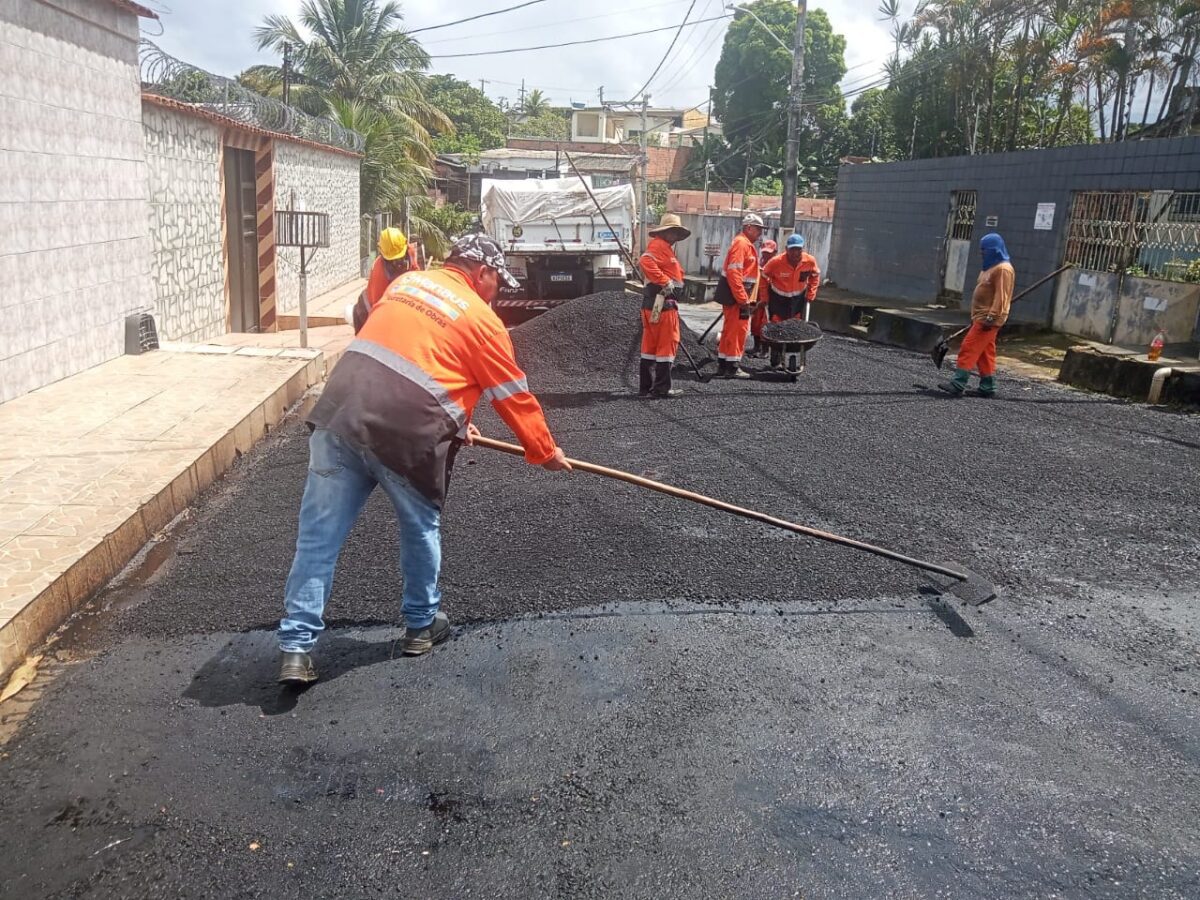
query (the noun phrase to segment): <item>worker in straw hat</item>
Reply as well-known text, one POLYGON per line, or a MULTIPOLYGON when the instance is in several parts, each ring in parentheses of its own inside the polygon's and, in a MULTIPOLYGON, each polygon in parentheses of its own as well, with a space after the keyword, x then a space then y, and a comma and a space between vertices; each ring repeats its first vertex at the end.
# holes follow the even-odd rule
POLYGON ((676 215, 669 213, 663 215, 659 225, 649 230, 651 238, 639 262, 645 279, 642 308, 643 329, 639 375, 639 397, 669 398, 681 393, 671 389, 671 373, 680 340, 678 305, 683 289, 683 269, 674 252, 674 245, 692 234, 676 215))
POLYGON ((746 379, 752 377, 740 367, 749 330, 752 313, 759 290, 759 254, 755 247, 763 232, 763 219, 752 212, 744 217, 742 230, 736 235, 727 253, 723 266, 723 276, 717 286, 715 298, 724 308, 724 320, 718 349, 719 363, 717 377, 746 379))

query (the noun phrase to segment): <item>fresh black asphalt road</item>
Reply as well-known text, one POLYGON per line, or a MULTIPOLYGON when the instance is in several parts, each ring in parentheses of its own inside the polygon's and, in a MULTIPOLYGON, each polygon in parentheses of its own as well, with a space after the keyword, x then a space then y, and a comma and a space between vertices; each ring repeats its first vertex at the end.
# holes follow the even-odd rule
MULTIPOLYGON (((399 590, 391 510, 376 496, 345 549, 318 661, 324 679, 300 695, 276 688, 273 638, 306 466, 305 430, 293 422, 240 462, 161 546, 51 648, 37 703, 0 752, 0 896, 16 898, 273 897, 534 898, 1188 898, 1200 896, 1200 553, 1196 536, 1200 419, 1006 377, 995 401, 941 398, 929 358, 833 337, 821 341, 798 384, 680 380, 682 399, 646 402, 633 397, 635 314, 553 313, 515 332, 519 350, 566 452, 916 555, 965 565, 996 580, 1001 598, 977 610, 937 596, 936 578, 588 475, 555 476, 482 448, 461 454, 445 515, 444 607, 459 627, 455 638, 420 660, 395 655, 399 590)), ((506 436, 490 412, 479 421, 487 434, 506 436)))

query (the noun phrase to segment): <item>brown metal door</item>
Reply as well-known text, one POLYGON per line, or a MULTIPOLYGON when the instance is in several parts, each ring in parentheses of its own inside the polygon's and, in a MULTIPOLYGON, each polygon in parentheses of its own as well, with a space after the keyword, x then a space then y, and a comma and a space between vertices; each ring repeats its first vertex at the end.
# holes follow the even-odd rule
POLYGON ((255 154, 251 151, 224 147, 225 209, 227 231, 226 250, 229 275, 229 297, 231 330, 235 332, 258 332, 260 327, 259 307, 257 216, 255 172, 255 154))

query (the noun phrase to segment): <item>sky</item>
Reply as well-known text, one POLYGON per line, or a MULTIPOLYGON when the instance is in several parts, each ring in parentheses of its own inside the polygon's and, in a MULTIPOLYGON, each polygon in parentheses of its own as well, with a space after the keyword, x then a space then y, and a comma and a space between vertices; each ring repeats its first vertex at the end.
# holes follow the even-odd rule
MULTIPOLYGON (((584 5, 575 0, 542 0, 523 9, 416 35, 432 58, 431 73, 450 74, 483 86, 489 97, 516 103, 523 78, 527 89, 540 88, 555 106, 578 102, 596 104, 601 85, 607 101, 627 99, 644 84, 667 49, 692 0, 616 0, 584 5), (451 55, 593 38, 668 27, 669 31, 587 45, 490 56, 444 58, 451 55)), ((177 58, 215 73, 231 76, 254 63, 279 61, 256 49, 252 33, 266 15, 296 16, 302 0, 141 0, 160 13, 161 22, 143 21, 143 35, 177 58)), ((728 19, 684 28, 673 52, 648 89, 654 106, 689 107, 705 102, 728 19)), ((824 8, 837 32, 847 36, 845 87, 865 84, 880 71, 892 48, 885 23, 878 20, 875 0, 810 0, 809 9, 824 8)), ((419 29, 515 5, 521 0, 400 0, 406 29, 419 29)), ((691 20, 723 15, 725 0, 696 0, 691 20)))

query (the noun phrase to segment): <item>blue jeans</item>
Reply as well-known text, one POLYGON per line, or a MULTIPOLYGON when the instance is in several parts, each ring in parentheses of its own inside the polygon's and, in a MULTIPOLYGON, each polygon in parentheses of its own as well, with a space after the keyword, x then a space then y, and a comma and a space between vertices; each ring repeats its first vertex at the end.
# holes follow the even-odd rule
POLYGON ((279 647, 286 652, 311 651, 324 627, 323 613, 331 593, 335 567, 342 547, 374 487, 381 486, 391 501, 398 517, 403 591, 402 609, 407 627, 421 630, 432 623, 441 601, 437 586, 440 564, 440 511, 402 476, 387 468, 373 454, 355 448, 334 432, 317 427, 310 437, 308 474, 301 507, 296 552, 285 590, 285 613, 278 630, 279 647))

